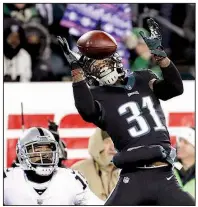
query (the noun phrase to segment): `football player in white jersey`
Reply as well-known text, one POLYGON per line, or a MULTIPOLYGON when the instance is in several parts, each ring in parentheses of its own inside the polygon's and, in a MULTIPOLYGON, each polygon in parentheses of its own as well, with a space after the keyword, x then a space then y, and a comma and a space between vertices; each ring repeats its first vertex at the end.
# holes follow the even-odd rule
POLYGON ((59 155, 58 143, 50 131, 46 129, 37 127, 34 127, 27 130, 18 141, 16 149, 20 167, 13 168, 7 173, 7 177, 4 178, 4 204, 7 205, 103 205, 104 202, 97 197, 93 192, 91 192, 84 177, 77 172, 67 168, 62 168, 58 167, 59 155))

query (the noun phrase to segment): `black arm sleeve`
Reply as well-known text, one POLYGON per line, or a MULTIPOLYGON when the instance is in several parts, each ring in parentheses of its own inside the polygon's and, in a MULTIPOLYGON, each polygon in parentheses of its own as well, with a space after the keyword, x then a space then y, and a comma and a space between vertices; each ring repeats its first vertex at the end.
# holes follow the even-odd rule
POLYGON ((150 80, 155 79, 157 80, 153 83, 153 91, 157 98, 161 99, 162 100, 166 100, 170 99, 174 97, 182 94, 184 89, 183 90, 183 85, 182 80, 180 74, 175 65, 171 62, 169 66, 166 68, 161 68, 163 76, 163 80, 160 80, 151 70, 147 70, 147 75, 145 74, 144 78, 149 82, 150 80))
POLYGON ((5 171, 3 171, 3 178, 6 178, 7 177, 5 171))
POLYGON ((95 123, 93 124, 99 125, 97 124, 100 120, 102 115, 102 111, 100 103, 98 101, 94 100, 90 90, 87 85, 85 80, 79 82, 73 83, 73 91, 75 103, 75 105, 79 113, 85 121, 95 123))

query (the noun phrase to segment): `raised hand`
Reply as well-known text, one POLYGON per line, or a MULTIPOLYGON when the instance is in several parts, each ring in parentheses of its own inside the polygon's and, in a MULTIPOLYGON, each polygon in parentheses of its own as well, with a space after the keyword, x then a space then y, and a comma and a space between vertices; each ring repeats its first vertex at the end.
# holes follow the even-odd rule
POLYGON ((66 39, 66 38, 59 36, 57 36, 57 38, 58 42, 62 49, 65 57, 70 65, 70 66, 74 63, 78 63, 78 60, 77 59, 71 50, 70 51, 69 45, 66 39))
POLYGON ((140 34, 144 40, 151 52, 151 54, 154 54, 155 56, 164 58, 168 56, 167 55, 164 50, 161 44, 162 38, 160 31, 159 26, 154 20, 154 19, 151 18, 147 20, 147 23, 151 34, 150 37, 146 37, 144 33, 144 32, 141 31, 140 34))

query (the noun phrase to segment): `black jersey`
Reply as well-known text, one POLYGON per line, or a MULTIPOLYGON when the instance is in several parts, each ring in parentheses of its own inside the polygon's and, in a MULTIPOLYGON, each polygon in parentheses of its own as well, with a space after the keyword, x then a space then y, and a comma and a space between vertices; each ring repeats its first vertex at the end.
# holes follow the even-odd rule
POLYGON ((156 75, 149 70, 144 70, 135 72, 130 76, 128 77, 128 81, 126 85, 121 87, 111 86, 104 86, 94 87, 90 89, 95 100, 99 102, 102 110, 102 117, 98 123, 96 120, 95 124, 108 132, 113 141, 116 148, 119 151, 127 149, 131 147, 146 145, 161 145, 165 148, 170 148, 170 139, 169 134, 167 130, 165 118, 164 114, 161 107, 159 99, 155 95, 153 91, 150 88, 148 84, 151 79, 156 78, 156 75))

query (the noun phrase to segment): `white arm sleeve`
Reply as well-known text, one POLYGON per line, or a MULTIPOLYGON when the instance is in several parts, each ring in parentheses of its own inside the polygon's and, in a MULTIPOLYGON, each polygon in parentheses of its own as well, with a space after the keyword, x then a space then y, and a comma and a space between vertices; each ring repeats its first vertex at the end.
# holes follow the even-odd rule
POLYGON ((76 194, 74 202, 74 205, 104 205, 104 201, 98 198, 90 189, 86 180, 78 171, 74 170, 73 171, 75 176, 76 182, 76 194))

